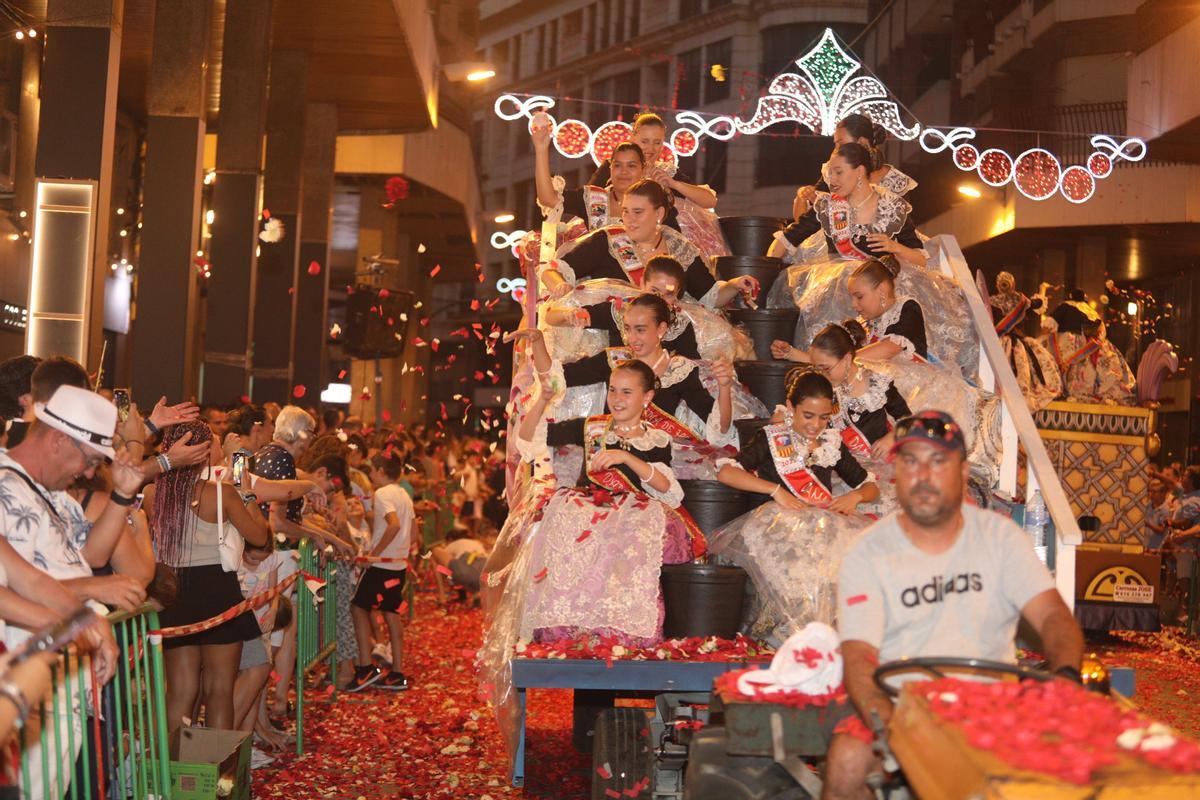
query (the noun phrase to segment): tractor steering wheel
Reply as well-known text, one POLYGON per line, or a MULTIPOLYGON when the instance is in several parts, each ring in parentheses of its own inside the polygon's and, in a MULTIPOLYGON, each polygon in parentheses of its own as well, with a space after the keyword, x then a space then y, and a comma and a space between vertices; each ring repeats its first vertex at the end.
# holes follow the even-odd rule
POLYGON ((938 678, 947 677, 940 669, 950 667, 961 668, 968 668, 978 672, 992 673, 998 675, 1011 675, 1019 678, 1045 682, 1054 680, 1057 676, 1052 673, 1007 663, 973 658, 951 657, 927 657, 923 658, 900 659, 882 664, 875 671, 873 677, 877 686, 892 698, 898 696, 900 689, 887 682, 887 678, 894 674, 917 671, 929 673, 938 678))

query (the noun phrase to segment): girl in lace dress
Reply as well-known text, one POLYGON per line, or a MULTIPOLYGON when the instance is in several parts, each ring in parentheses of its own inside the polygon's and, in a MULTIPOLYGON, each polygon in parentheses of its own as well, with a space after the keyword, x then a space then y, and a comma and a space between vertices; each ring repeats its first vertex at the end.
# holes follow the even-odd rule
POLYGON ((558 640, 592 635, 612 637, 628 645, 648 646, 661 641, 664 614, 659 581, 662 564, 684 563, 704 553, 704 538, 682 506, 683 493, 671 467, 672 429, 653 411, 658 378, 645 362, 631 360, 619 362, 610 373, 607 390, 609 413, 560 422, 548 422, 546 413, 555 390, 546 375, 512 442, 524 461, 538 467, 548 458, 547 448, 571 443, 584 449, 584 469, 577 485, 555 489, 550 481, 539 483, 511 513, 484 568, 481 594, 488 620, 480 657, 482 686, 491 693, 501 728, 513 746, 515 733, 510 663, 521 642, 558 640))
MULTIPOLYGON (((696 360, 712 360, 729 355, 734 360, 754 359, 753 343, 743 329, 733 327, 719 312, 681 297, 687 276, 680 263, 668 255, 657 255, 648 260, 643 277, 644 290, 662 297, 672 309, 673 317, 664 339, 664 346, 677 355, 696 360)), ((624 307, 643 290, 627 282, 606 279, 584 281, 568 296, 545 311, 542 319, 554 329, 552 352, 563 361, 594 354, 605 347, 622 342, 624 307), (579 331, 574 336, 568 329, 579 331)))
POLYGON ((851 305, 850 279, 861 264, 877 259, 896 263, 888 279, 897 296, 916 301, 935 330, 931 341, 934 357, 948 364, 956 364, 964 377, 973 378, 978 365, 978 341, 960 291, 955 282, 937 272, 924 269, 927 257, 910 217, 911 207, 902 197, 869 182, 870 153, 861 145, 853 143, 840 146, 829 164, 830 193, 817 193, 812 208, 778 236, 770 252, 794 264, 773 285, 767 301, 768 308, 797 307, 801 314, 793 344, 805 349, 815 333, 826 325, 863 312, 851 305), (820 233, 825 245, 817 250, 802 246, 813 233, 820 233))
POLYGON ((766 425, 733 459, 723 460, 718 479, 733 488, 769 496, 770 500, 718 530, 711 539, 711 551, 723 560, 746 568, 754 582, 758 600, 751 629, 753 635, 780 642, 812 620, 833 624, 837 573, 847 544, 873 521, 861 513, 861 506, 874 502, 880 494, 873 477, 852 454, 837 430, 829 426, 836 413, 834 389, 828 378, 818 372, 797 367, 789 377, 785 421, 766 425), (835 474, 847 490, 835 495, 835 474))
POLYGON ((1050 352, 1043 343, 1023 333, 1021 326, 1030 310, 1045 313, 1045 301, 1043 297, 1030 298, 1017 290, 1014 275, 1004 270, 996 277, 996 293, 989 298, 995 327, 1003 349, 1031 411, 1036 413, 1062 394, 1063 385, 1058 366, 1050 352))
MULTIPOLYGON (((918 182, 891 165, 884 163, 881 148, 888 137, 888 131, 883 126, 877 125, 864 115, 850 114, 841 120, 835 129, 833 137, 835 150, 843 144, 856 143, 866 148, 871 156, 870 182, 900 196, 904 196, 918 186, 918 182)), ((822 166, 822 179, 814 186, 800 186, 793 202, 793 218, 799 218, 811 208, 817 192, 828 191, 827 175, 829 167, 828 162, 822 166)))
POLYGON ((698 248, 682 234, 663 224, 672 204, 671 195, 653 180, 640 180, 624 193, 621 203, 621 224, 600 227, 558 249, 555 262, 541 272, 540 279, 554 298, 564 297, 578 280, 608 278, 627 281, 636 286, 642 286, 645 266, 653 256, 669 255, 684 267, 685 279, 682 294, 711 308, 726 306, 739 294, 757 297, 758 283, 747 275, 728 281, 717 281, 698 248))

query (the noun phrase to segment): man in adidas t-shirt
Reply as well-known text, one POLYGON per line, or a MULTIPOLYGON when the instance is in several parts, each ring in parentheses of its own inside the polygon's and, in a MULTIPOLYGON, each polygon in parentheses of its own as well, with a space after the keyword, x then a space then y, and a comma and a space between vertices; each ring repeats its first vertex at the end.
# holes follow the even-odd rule
MULTIPOLYGON (((886 724, 892 713, 892 701, 873 682, 875 666, 902 658, 931 657, 970 657, 1011 663, 1015 661, 1015 632, 1022 616, 1040 635, 1051 670, 1078 681, 1083 644, 1082 633, 1024 532, 1006 517, 962 503, 969 468, 962 429, 946 414, 929 410, 897 424, 892 452, 896 469, 896 489, 901 510, 871 526, 852 546, 841 566, 838 602, 839 631, 845 667, 844 684, 855 709, 869 723, 874 710, 886 724)), ((829 751, 824 798, 867 797, 865 778, 877 765, 870 746, 848 734, 835 735, 829 751)))

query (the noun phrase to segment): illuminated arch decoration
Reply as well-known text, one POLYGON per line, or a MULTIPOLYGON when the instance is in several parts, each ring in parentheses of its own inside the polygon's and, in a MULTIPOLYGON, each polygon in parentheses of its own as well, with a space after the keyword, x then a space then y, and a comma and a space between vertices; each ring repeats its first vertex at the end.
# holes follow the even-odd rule
MULTIPOLYGON (((633 130, 629 123, 621 121, 606 122, 594 131, 585 123, 576 119, 557 121, 548 111, 556 105, 556 99, 543 95, 523 97, 504 93, 495 100, 494 111, 502 119, 512 122, 526 117, 531 128, 537 113, 546 113, 552 132, 552 141, 556 150, 566 158, 579 158, 589 154, 597 165, 607 159, 617 145, 630 139, 633 130)), ((676 116, 676 121, 680 126, 669 134, 657 161, 677 165, 679 158, 692 156, 698 151, 701 138, 706 137, 728 142, 737 132, 734 120, 729 117, 705 118, 693 111, 681 111, 676 116)))
POLYGON ((768 94, 760 99, 754 116, 748 121, 736 120, 737 129, 744 133, 754 134, 778 122, 793 121, 803 125, 819 135, 832 136, 840 120, 853 113, 864 115, 885 128, 895 137, 902 140, 913 140, 920 132, 920 125, 906 126, 901 119, 897 104, 889 100, 887 88, 873 75, 854 76, 861 68, 861 63, 843 49, 831 29, 827 28, 815 47, 795 61, 800 73, 786 72, 774 78, 768 88, 768 94))
POLYGON ((949 149, 954 164, 962 171, 975 171, 983 182, 994 187, 1002 187, 1011 182, 1021 194, 1032 200, 1045 200, 1059 193, 1071 203, 1081 204, 1091 198, 1096 190, 1096 181, 1110 176, 1117 161, 1135 162, 1144 159, 1147 153, 1147 146, 1143 139, 1129 138, 1118 142, 1114 137, 1103 135, 1092 136, 1090 142, 1094 149, 1083 165, 1063 166, 1054 154, 1042 148, 1031 148, 1014 157, 1004 150, 993 148, 980 152, 973 141, 978 133, 972 128, 956 127, 947 132, 934 128, 924 128, 918 140, 923 150, 933 155, 949 149))

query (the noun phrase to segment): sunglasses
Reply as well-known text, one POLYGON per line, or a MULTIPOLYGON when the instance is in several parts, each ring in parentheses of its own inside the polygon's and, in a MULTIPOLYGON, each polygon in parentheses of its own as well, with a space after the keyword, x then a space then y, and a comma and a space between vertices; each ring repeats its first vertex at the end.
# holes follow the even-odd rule
POLYGON ((963 433, 961 429, 956 423, 938 418, 915 417, 906 419, 897 424, 895 430, 895 439, 900 440, 912 436, 916 436, 929 439, 939 439, 948 442, 963 438, 963 433))
POLYGON ((107 457, 103 455, 92 455, 88 453, 78 441, 73 438, 68 436, 67 438, 72 444, 84 457, 86 466, 85 469, 91 470, 96 469, 107 461, 107 457))

